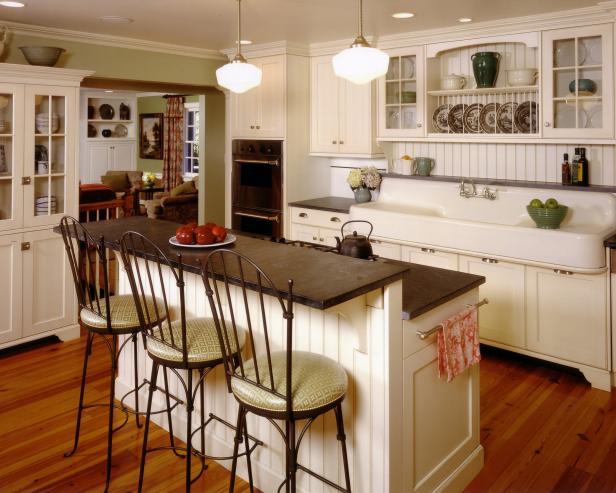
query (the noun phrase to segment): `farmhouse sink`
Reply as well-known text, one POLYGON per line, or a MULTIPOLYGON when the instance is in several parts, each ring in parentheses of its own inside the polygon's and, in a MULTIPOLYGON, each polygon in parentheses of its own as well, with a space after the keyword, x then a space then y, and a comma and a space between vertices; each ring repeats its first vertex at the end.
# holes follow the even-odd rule
MULTIPOLYGON (((464 198, 459 195, 459 184, 450 182, 431 182, 385 177, 382 183, 378 201, 354 205, 350 209, 351 219, 368 219, 374 226, 374 236, 470 252, 568 267, 575 269, 601 269, 606 264, 603 240, 616 232, 616 197, 607 193, 496 186, 497 198, 492 201, 481 198, 464 198), (527 213, 526 206, 534 197, 544 200, 552 196, 570 209, 559 230, 538 229, 527 213)), ((476 190, 481 191, 484 186, 479 184, 476 190)))

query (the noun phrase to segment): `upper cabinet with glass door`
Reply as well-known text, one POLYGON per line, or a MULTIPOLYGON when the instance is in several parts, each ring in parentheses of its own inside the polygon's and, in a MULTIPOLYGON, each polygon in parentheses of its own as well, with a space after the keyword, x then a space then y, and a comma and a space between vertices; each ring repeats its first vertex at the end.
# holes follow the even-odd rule
POLYGON ((549 31, 543 33, 543 54, 544 138, 613 138, 614 134, 612 25, 601 25, 549 31))
POLYGON ((423 102, 424 92, 424 58, 423 47, 415 47, 388 51, 390 58, 389 70, 385 76, 379 79, 378 91, 379 127, 379 138, 398 137, 416 137, 424 135, 424 106, 423 102))

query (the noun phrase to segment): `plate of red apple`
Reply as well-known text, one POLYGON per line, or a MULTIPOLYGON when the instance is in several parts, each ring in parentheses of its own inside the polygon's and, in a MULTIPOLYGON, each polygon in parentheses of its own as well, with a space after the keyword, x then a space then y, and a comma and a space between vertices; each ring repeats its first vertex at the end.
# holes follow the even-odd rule
POLYGON ((227 232, 224 227, 213 223, 208 223, 204 225, 197 225, 195 222, 178 227, 176 230, 176 235, 169 238, 169 243, 174 246, 192 248, 208 248, 219 247, 231 244, 236 241, 236 236, 227 232))

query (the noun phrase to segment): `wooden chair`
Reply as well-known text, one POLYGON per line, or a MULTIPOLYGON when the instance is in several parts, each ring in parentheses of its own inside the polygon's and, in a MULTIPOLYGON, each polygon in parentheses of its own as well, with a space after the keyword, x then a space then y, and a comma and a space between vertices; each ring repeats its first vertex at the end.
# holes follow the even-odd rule
MULTIPOLYGON (((246 416, 248 412, 268 419, 281 435, 286 447, 286 477, 279 487, 278 492, 284 484, 287 491, 296 492, 296 473, 299 469, 317 478, 337 490, 350 493, 351 489, 342 411, 341 404, 347 392, 347 374, 337 362, 319 354, 293 350, 293 280, 288 281, 288 295, 286 302, 269 277, 250 259, 231 250, 220 249, 211 253, 202 267, 202 276, 216 327, 229 387, 239 405, 229 491, 233 493, 239 446, 243 435, 247 437, 246 416), (337 439, 341 442, 345 481, 343 488, 297 462, 298 450, 305 433, 316 418, 334 409, 337 426, 337 439), (286 323, 286 348, 274 351, 268 327, 268 314, 265 307, 264 294, 274 297, 286 323), (252 357, 234 351, 241 336, 237 326, 238 313, 243 313, 246 318, 248 344, 252 357), (247 293, 248 286, 258 293, 259 305, 252 307, 252 318, 247 293), (308 421, 296 438, 296 423, 299 419, 308 421), (231 285, 238 286, 242 295, 234 298, 231 285), (257 355, 257 339, 260 335, 263 352, 257 355), (274 420, 285 421, 284 431, 274 420), (229 317, 223 317, 223 305, 229 311, 229 317), (262 334, 257 334, 255 327, 261 325, 262 334), (239 298, 242 309, 233 306, 239 298)), ((247 455, 250 487, 252 491, 251 458, 247 455)))
MULTIPOLYGON (((88 332, 84 358, 74 442, 72 450, 64 454, 66 458, 71 456, 77 451, 83 409, 100 406, 108 406, 109 411, 107 435, 106 481, 105 492, 109 487, 111 474, 112 440, 113 433, 121 428, 128 422, 129 414, 135 414, 136 427, 141 427, 138 399, 138 392, 147 382, 139 383, 137 337, 142 329, 132 295, 111 296, 109 265, 103 236, 96 241, 84 226, 74 218, 67 216, 61 219, 60 226, 75 286, 78 302, 80 323, 88 332), (92 404, 84 405, 84 399, 88 360, 92 350, 93 340, 97 335, 103 338, 111 358, 111 372, 108 404, 92 404), (115 377, 121 352, 129 341, 133 341, 134 373, 134 388, 122 397, 119 405, 114 403, 115 389, 115 377), (113 428, 114 407, 125 413, 125 421, 119 427, 113 428), (133 392, 135 396, 135 410, 130 410, 123 401, 133 392), (128 336, 122 344, 118 342, 120 336, 128 336)), ((167 409, 157 412, 167 412, 169 419, 171 411, 178 403, 172 405, 167 400, 167 409)), ((149 297, 142 299, 147 306, 152 306, 154 299, 149 297)), ((173 435, 171 429, 170 438, 173 445, 173 435)))

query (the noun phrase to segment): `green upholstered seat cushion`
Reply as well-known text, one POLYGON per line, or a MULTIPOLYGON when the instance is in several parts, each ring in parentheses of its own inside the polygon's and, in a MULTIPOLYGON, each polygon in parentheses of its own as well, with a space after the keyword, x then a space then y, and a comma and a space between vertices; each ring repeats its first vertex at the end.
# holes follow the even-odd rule
MULTIPOLYGON (((297 412, 320 408, 341 399, 346 393, 348 384, 346 371, 338 363, 331 359, 315 353, 299 351, 294 351, 292 359, 292 388, 293 410, 297 412)), ((253 407, 267 411, 278 412, 286 412, 286 403, 284 399, 239 378, 233 378, 231 384, 232 390, 236 398, 241 402, 253 407)), ((275 390, 284 395, 286 394, 286 352, 276 352, 271 354, 272 360, 272 370, 275 390)), ((267 359, 265 355, 258 357, 258 367, 262 386, 270 387, 270 382, 267 359)), ((256 380, 253 359, 244 365, 244 370, 247 377, 256 380)), ((239 376, 239 367, 236 372, 239 376)))
POLYGON ((198 192, 195 186, 194 181, 190 180, 177 186, 171 190, 169 194, 172 198, 180 195, 189 194, 194 194, 198 192))
MULTIPOLYGON (((221 360, 222 356, 215 324, 211 318, 198 318, 186 320, 186 336, 188 348, 188 363, 205 363, 221 360)), ((160 336, 160 328, 154 331, 154 337, 147 337, 147 350, 153 356, 159 359, 172 362, 182 362, 182 351, 170 346, 171 340, 169 326, 166 322, 163 326, 163 337, 160 336)), ((171 322, 171 329, 175 346, 182 349, 181 321, 171 322)), ((237 352, 237 345, 232 334, 232 330, 229 325, 228 329, 233 352, 237 352)), ((238 329, 239 346, 243 347, 246 331, 238 329)))
MULTIPOLYGON (((124 331, 128 332, 140 329, 140 325, 137 311, 135 305, 133 295, 118 295, 109 297, 111 316, 111 323, 112 331, 124 331)), ((106 315, 107 313, 105 300, 101 298, 100 302, 101 314, 88 308, 83 308, 80 313, 80 319, 86 326, 97 329, 107 329, 107 322, 106 315)), ((155 314, 154 305, 152 299, 148 298, 146 302, 150 315, 155 314)), ((157 304, 160 310, 162 302, 158 299, 157 304)))
POLYGON ((126 173, 102 175, 101 179, 101 183, 111 188, 115 192, 120 192, 125 191, 131 187, 131 184, 126 173))

